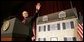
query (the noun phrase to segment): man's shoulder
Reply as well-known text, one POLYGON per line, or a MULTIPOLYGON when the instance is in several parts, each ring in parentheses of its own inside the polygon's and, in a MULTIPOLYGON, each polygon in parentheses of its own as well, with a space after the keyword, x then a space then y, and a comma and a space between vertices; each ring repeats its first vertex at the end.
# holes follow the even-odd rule
POLYGON ((29 22, 32 18, 33 17, 28 17, 27 19, 29 22))
POLYGON ((31 19, 33 17, 31 16, 26 19, 31 19))

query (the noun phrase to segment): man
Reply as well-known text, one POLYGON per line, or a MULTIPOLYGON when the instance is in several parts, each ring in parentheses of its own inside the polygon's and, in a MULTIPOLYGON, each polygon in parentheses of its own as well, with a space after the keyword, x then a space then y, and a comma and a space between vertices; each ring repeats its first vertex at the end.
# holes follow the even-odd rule
POLYGON ((35 26, 34 22, 36 22, 36 18, 38 17, 38 11, 39 11, 41 6, 40 3, 37 3, 36 8, 36 14, 35 12, 34 16, 30 17, 28 17, 28 12, 27 11, 23 11, 22 14, 23 18, 24 18, 22 22, 24 24, 27 26, 28 26, 29 30, 29 34, 28 39, 32 39, 32 41, 35 40, 35 29, 33 25, 34 24, 35 26), (33 33, 33 37, 32 35, 33 33), (32 30, 32 28, 33 28, 33 29, 32 30))
POLYGON ((22 15, 24 19, 23 19, 22 23, 24 23, 25 25, 26 20, 28 17, 28 12, 27 11, 23 11, 22 15))

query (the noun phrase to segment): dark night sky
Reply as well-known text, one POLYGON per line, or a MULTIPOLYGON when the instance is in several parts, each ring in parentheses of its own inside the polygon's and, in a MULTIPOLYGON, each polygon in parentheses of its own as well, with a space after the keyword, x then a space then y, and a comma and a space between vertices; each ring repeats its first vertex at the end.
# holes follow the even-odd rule
MULTIPOLYGON (((29 16, 32 16, 35 12, 35 6, 37 2, 40 2, 42 7, 41 8, 39 12, 40 12, 40 16, 51 13, 56 12, 67 9, 70 9, 71 8, 70 3, 70 1, 1 1, 1 16, 0 14, 1 18, 1 24, 3 20, 3 19, 8 18, 10 16, 15 16, 19 18, 21 18, 21 12, 25 10, 29 12, 29 16)), ((81 1, 72 1, 73 7, 76 7, 78 12, 81 12, 83 15, 83 2, 81 1)))

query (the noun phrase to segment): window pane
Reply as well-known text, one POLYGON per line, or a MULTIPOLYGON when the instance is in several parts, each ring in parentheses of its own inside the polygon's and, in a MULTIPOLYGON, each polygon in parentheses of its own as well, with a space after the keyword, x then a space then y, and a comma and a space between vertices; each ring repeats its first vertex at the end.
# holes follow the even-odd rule
POLYGON ((68 36, 67 41, 73 41, 71 37, 69 37, 68 36))
POLYGON ((64 37, 64 41, 67 41, 67 39, 68 38, 64 37))
POLYGON ((48 25, 48 31, 50 31, 50 25, 48 25))
POLYGON ((39 25, 39 33, 41 31, 41 27, 39 25))
POLYGON ((56 37, 52 37, 51 36, 50 41, 58 41, 58 38, 56 37))
POLYGON ((41 26, 41 31, 44 31, 44 26, 41 26))
POLYGON ((57 24, 57 28, 58 26, 57 30, 60 30, 60 24, 57 24))
POLYGON ((44 41, 46 41, 46 38, 44 38, 44 41))
POLYGON ((50 30, 57 30, 57 24, 51 24, 50 26, 50 30))
POLYGON ((73 41, 76 41, 76 37, 73 37, 73 41))
POLYGON ((64 37, 64 41, 76 41, 76 37, 64 37))
POLYGON ((66 29, 70 29, 71 28, 70 23, 71 22, 66 22, 66 29))
POLYGON ((46 26, 44 24, 44 31, 46 31, 46 26))
POLYGON ((66 30, 65 23, 62 24, 64 30, 65 28, 66 30))
POLYGON ((72 21, 69 23, 71 24, 71 28, 74 28, 74 22, 72 21))
POLYGON ((38 41, 40 41, 40 38, 38 38, 38 41))

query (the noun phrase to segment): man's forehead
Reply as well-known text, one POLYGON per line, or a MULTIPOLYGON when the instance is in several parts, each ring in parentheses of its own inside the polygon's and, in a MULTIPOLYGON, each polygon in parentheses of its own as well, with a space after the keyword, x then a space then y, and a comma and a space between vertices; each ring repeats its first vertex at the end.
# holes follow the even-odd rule
POLYGON ((24 14, 25 13, 29 13, 26 11, 21 12, 24 14))

